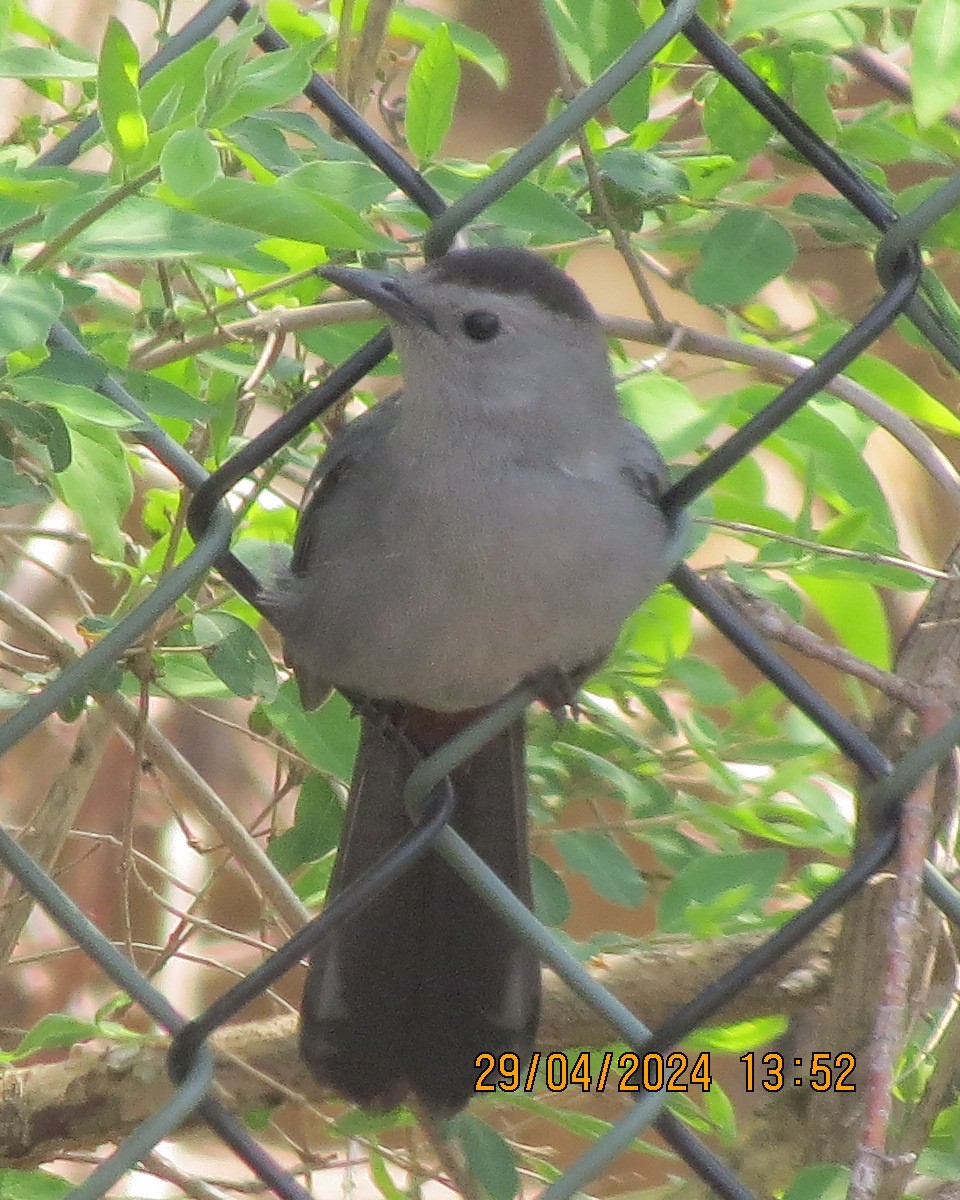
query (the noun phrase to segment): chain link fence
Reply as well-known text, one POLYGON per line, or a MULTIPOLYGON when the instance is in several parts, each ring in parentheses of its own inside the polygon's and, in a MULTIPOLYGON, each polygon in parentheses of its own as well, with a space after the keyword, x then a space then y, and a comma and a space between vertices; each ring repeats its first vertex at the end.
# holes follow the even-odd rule
MULTIPOLYGON (((521 687, 467 731, 422 762, 410 781, 407 798, 411 811, 425 811, 431 798, 440 801, 387 860, 296 933, 282 948, 193 1020, 178 1011, 83 914, 10 835, 0 830, 0 860, 51 918, 173 1039, 168 1063, 176 1086, 173 1096, 120 1144, 73 1193, 78 1200, 100 1198, 192 1113, 198 1115, 271 1191, 287 1200, 306 1200, 307 1190, 263 1149, 249 1129, 216 1098, 210 1036, 310 952, 328 933, 429 850, 438 851, 533 948, 542 959, 639 1054, 668 1049, 702 1024, 842 906, 888 861, 897 847, 899 803, 960 740, 960 715, 955 715, 895 763, 777 654, 717 589, 682 564, 670 575, 674 586, 831 739, 860 773, 877 835, 835 883, 657 1030, 649 1030, 606 990, 508 890, 447 824, 453 804, 447 774, 490 737, 510 724, 536 697, 521 687)), ((679 480, 662 499, 670 513, 684 509, 826 386, 902 315, 958 370, 960 343, 922 288, 918 239, 960 200, 960 175, 928 197, 920 207, 901 219, 863 176, 852 169, 697 16, 692 0, 676 0, 612 67, 463 198, 450 205, 322 79, 314 75, 304 95, 430 219, 423 247, 428 258, 443 253, 462 230, 558 149, 680 32, 832 187, 884 234, 876 260, 879 294, 870 311, 756 415, 679 480)), ((259 580, 229 550, 234 520, 223 498, 361 380, 389 351, 388 335, 378 335, 211 476, 161 428, 130 393, 107 374, 98 390, 138 421, 134 436, 195 494, 188 518, 196 546, 134 610, 0 727, 0 752, 6 752, 71 699, 82 694, 212 568, 255 605, 259 580)), ((543 1200, 563 1200, 590 1184, 650 1124, 717 1196, 744 1198, 752 1194, 729 1167, 665 1107, 666 1092, 646 1096, 545 1190, 543 1200)), ((251 9, 232 0, 210 0, 143 70, 141 83, 230 19, 240 23, 251 9)), ((43 156, 40 165, 70 165, 99 129, 88 119, 43 156)), ((928 862, 923 877, 927 894, 953 924, 960 922, 960 896, 928 862)), ((77 355, 89 354, 65 325, 56 325, 49 344, 77 355)), ((285 41, 269 27, 261 27, 255 41, 266 54, 285 48, 285 41)))

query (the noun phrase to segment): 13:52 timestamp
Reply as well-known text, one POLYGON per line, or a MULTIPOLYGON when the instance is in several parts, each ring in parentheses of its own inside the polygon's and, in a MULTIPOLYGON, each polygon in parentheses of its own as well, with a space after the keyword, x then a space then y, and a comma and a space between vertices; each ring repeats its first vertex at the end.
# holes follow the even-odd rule
POLYGON ((740 1060, 745 1066, 745 1090, 750 1093, 759 1089, 769 1092, 778 1092, 788 1086, 807 1087, 816 1092, 856 1092, 853 1076, 856 1065, 855 1054, 848 1052, 841 1052, 834 1055, 826 1052, 813 1052, 807 1057, 789 1058, 778 1052, 767 1052, 759 1056, 753 1052, 741 1055, 740 1060))

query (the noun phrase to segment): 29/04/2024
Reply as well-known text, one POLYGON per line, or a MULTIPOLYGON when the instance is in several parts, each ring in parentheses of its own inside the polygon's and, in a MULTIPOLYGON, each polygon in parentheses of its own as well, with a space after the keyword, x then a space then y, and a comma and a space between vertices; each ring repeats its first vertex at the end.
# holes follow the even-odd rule
MULTIPOLYGON (((474 1088, 477 1093, 529 1093, 538 1085, 553 1093, 576 1089, 583 1092, 613 1090, 624 1093, 709 1091, 713 1079, 709 1051, 692 1054, 677 1050, 666 1054, 655 1052, 640 1055, 633 1051, 581 1052, 575 1054, 534 1052, 528 1064, 514 1054, 479 1053, 474 1062, 478 1072, 474 1088)), ((816 1092, 853 1092, 857 1089, 852 1077, 857 1063, 853 1053, 814 1052, 805 1058, 786 1059, 780 1052, 750 1053, 742 1055, 739 1060, 744 1066, 744 1090, 777 1092, 788 1086, 807 1087, 816 1092)))

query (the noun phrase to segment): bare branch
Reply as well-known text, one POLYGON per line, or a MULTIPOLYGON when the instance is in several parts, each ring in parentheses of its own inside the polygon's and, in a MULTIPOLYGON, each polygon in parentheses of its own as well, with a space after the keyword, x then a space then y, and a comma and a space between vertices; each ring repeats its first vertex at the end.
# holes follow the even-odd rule
MULTIPOLYGON (((309 913, 290 886, 243 824, 202 777, 152 722, 143 724, 142 744, 154 767, 165 774, 173 785, 214 829, 230 854, 258 888, 275 911, 279 920, 291 931, 300 927, 309 917, 309 913)), ((38 640, 53 660, 64 666, 80 657, 75 648, 55 630, 8 594, 0 591, 0 617, 27 637, 38 640)), ((131 743, 137 738, 140 716, 137 707, 117 693, 97 697, 98 703, 131 743)))
MULTIPOLYGON (((0 1164, 34 1165, 69 1150, 82 1150, 123 1137, 171 1094, 165 1061, 166 1042, 139 1046, 91 1044, 73 1050, 64 1062, 8 1070, 0 1078, 0 1164)), ((649 950, 598 960, 594 970, 600 981, 651 1026, 659 1025, 675 1010, 762 941, 765 935, 744 935, 716 943, 668 943, 649 950)), ((228 1027, 212 1039, 218 1058, 217 1080, 238 1112, 301 1097, 316 1103, 329 1095, 312 1080, 297 1054, 296 1018, 290 1015, 228 1027)), ((721 1015, 724 1020, 737 1021, 758 1015, 803 1012, 825 987, 832 933, 821 929, 775 968, 754 981, 721 1015)), ((536 1047, 547 1053, 575 1046, 605 1046, 611 1038, 609 1026, 547 971, 543 1013, 536 1047)))

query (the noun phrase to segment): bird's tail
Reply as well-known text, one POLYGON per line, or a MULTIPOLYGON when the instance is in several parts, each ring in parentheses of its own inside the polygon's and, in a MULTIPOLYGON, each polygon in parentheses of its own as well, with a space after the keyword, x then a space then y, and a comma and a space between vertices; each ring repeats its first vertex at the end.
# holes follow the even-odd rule
MULTIPOLYGON (((313 953, 302 1003, 300 1042, 302 1057, 318 1077, 363 1108, 391 1108, 412 1094, 430 1111, 445 1115, 459 1110, 473 1095, 480 1072, 477 1055, 514 1052, 523 1060, 529 1056, 539 1014, 540 962, 443 860, 432 851, 330 936, 313 953)), ((390 714, 403 739, 382 721, 365 718, 343 835, 329 891, 331 900, 380 859, 410 830, 402 799, 405 782, 419 758, 410 741, 428 752, 456 730, 444 716, 439 730, 435 715, 405 708, 390 714)), ((450 775, 458 803, 452 825, 523 902, 531 903, 524 756, 524 722, 520 718, 450 775)))

